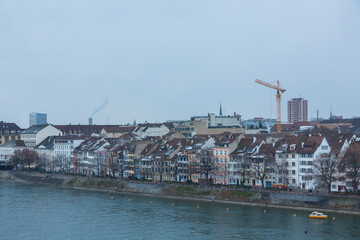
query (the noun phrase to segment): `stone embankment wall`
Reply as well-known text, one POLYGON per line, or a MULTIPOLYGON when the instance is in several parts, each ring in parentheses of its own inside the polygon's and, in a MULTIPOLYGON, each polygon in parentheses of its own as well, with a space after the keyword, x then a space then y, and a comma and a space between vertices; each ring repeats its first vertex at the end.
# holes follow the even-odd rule
POLYGON ((42 184, 79 189, 128 194, 148 195, 161 197, 174 198, 188 200, 196 200, 248 205, 256 205, 266 207, 277 207, 304 210, 322 209, 326 211, 333 211, 345 213, 360 214, 360 198, 352 195, 340 196, 312 195, 278 191, 257 191, 231 188, 211 187, 202 187, 179 184, 162 184, 146 182, 141 182, 125 181, 118 179, 109 179, 101 178, 63 175, 21 172, 6 172, 0 171, 0 180, 5 181, 16 181, 31 184, 42 184))

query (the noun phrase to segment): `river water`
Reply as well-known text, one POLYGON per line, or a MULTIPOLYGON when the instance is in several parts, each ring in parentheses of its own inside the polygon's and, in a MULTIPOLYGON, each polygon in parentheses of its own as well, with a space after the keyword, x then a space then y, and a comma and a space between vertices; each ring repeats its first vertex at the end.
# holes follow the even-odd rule
POLYGON ((194 201, 182 201, 167 199, 121 195, 65 189, 48 186, 41 186, 27 185, 16 183, 0 182, 0 239, 160 239, 318 239, 360 239, 360 216, 336 214, 328 214, 332 219, 324 220, 308 219, 309 212, 285 210, 270 208, 264 214, 264 208, 200 202, 194 201))

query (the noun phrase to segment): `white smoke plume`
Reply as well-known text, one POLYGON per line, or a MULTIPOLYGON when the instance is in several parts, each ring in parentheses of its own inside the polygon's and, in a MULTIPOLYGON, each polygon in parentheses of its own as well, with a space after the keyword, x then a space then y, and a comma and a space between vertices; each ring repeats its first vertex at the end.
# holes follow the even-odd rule
POLYGON ((106 106, 108 102, 108 98, 105 98, 103 104, 95 109, 95 111, 91 114, 90 118, 92 118, 92 117, 106 106))

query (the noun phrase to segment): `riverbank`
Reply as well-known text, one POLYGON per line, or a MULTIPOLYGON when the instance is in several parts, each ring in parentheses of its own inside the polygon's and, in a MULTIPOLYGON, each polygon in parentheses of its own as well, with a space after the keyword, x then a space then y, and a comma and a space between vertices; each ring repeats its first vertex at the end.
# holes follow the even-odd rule
POLYGON ((334 196, 308 195, 274 191, 250 191, 242 189, 235 189, 212 187, 201 187, 178 184, 157 184, 146 182, 123 181, 119 179, 111 179, 65 175, 36 173, 32 172, 8 172, 0 171, 0 181, 14 181, 29 184, 35 184, 50 185, 59 187, 90 191, 106 192, 113 194, 142 195, 140 196, 156 197, 183 200, 213 202, 227 204, 258 206, 266 208, 278 208, 312 212, 310 211, 319 210, 326 212, 360 215, 360 199, 352 196, 334 196))

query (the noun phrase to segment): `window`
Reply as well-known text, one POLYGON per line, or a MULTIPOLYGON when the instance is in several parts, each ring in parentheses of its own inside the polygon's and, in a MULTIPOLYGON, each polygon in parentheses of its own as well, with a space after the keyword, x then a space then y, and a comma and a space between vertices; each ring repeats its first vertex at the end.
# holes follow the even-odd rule
POLYGON ((292 162, 292 166, 294 167, 295 166, 295 162, 292 162))
POLYGON ((296 182, 296 180, 294 179, 292 179, 292 183, 295 184, 296 182))
POLYGON ((295 154, 292 154, 292 158, 295 158, 295 154))
POLYGON ((295 150, 296 146, 295 144, 291 144, 290 146, 290 150, 293 151, 295 150))
POLYGON ((295 175, 296 174, 294 169, 293 171, 292 169, 292 175, 295 175))

